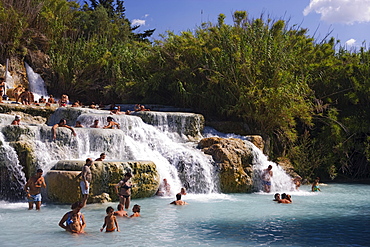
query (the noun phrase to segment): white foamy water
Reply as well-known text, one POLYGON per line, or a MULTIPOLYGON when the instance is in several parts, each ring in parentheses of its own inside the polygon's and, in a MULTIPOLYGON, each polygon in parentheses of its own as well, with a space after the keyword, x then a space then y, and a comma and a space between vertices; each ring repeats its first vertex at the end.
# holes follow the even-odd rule
POLYGON ((29 91, 33 93, 35 101, 38 101, 41 96, 44 96, 45 99, 47 95, 48 95, 45 83, 40 74, 34 72, 32 68, 26 63, 25 62, 25 66, 29 83, 29 91))

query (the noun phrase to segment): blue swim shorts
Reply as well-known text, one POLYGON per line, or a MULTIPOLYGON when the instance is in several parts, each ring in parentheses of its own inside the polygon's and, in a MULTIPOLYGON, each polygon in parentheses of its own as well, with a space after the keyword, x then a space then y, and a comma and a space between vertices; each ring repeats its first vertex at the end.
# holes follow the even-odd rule
POLYGON ((266 185, 271 186, 271 182, 269 181, 267 181, 263 180, 263 184, 266 185))
POLYGON ((30 195, 28 198, 28 202, 36 202, 40 201, 40 203, 42 199, 41 194, 41 193, 34 195, 30 195))

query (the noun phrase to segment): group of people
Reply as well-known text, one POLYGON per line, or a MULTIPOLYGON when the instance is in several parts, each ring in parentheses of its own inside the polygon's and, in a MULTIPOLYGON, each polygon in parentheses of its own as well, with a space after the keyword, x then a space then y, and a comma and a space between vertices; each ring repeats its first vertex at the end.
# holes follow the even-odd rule
MULTIPOLYGON (((99 121, 98 119, 94 120, 93 124, 89 127, 92 128, 98 128, 109 129, 113 129, 115 128, 120 129, 120 124, 114 121, 114 119, 112 117, 108 116, 107 119, 107 125, 106 125, 102 127, 99 125, 99 121)), ((78 125, 78 127, 84 127, 80 124, 82 123, 78 121, 78 123, 76 122, 75 128, 76 126, 77 128, 77 123, 78 125)))
POLYGON ((284 193, 280 195, 281 194, 277 193, 274 196, 274 197, 273 201, 277 201, 278 203, 282 203, 287 204, 292 203, 291 195, 284 193))

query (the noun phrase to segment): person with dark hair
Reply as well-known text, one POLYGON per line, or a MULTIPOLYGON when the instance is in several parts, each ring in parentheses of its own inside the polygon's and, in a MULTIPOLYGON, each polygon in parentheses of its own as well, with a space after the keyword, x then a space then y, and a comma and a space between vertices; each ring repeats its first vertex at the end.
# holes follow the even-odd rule
POLYGON ((91 158, 87 158, 86 161, 86 162, 82 169, 81 176, 80 186, 82 194, 82 207, 86 206, 87 201, 89 194, 90 188, 90 184, 92 179, 92 175, 90 167, 93 163, 93 161, 91 158))
POLYGON ((118 129, 120 129, 120 127, 119 123, 115 122, 112 117, 107 117, 107 120, 108 124, 102 128, 105 129, 114 129, 116 127, 118 129))
POLYGON ((12 125, 20 125, 21 117, 18 115, 17 114, 11 124, 12 125))
POLYGON ((99 230, 102 232, 106 226, 106 232, 112 232, 116 230, 119 232, 120 231, 119 228, 117 220, 115 216, 114 215, 114 211, 113 207, 108 206, 106 210, 107 215, 104 220, 104 223, 101 229, 99 230))
POLYGON ((81 206, 81 202, 76 202, 71 205, 71 207, 72 211, 67 212, 62 218, 59 223, 58 225, 62 228, 69 232, 74 233, 84 233, 84 229, 86 226, 84 215, 80 212, 81 206), (79 220, 78 224, 81 225, 77 228, 70 225, 76 224, 75 219, 73 219, 73 215, 77 215, 77 219, 79 220))
POLYGON ((105 153, 101 153, 99 158, 95 159, 95 161, 102 161, 106 158, 106 154, 105 153))
POLYGON ((281 199, 280 199, 276 202, 281 203, 287 204, 292 203, 292 201, 291 196, 285 193, 281 194, 281 199))
POLYGON ((41 196, 41 188, 46 188, 46 184, 43 176, 43 171, 42 169, 38 169, 35 176, 31 177, 27 182, 24 187, 25 191, 26 191, 29 205, 29 210, 33 210, 33 205, 35 202, 36 206, 36 210, 40 210, 42 197, 41 196))
POLYGON ((132 209, 132 210, 134 214, 131 215, 130 218, 138 217, 142 216, 140 214, 141 209, 140 205, 136 204, 135 204, 132 209))
POLYGON ((130 202, 131 192, 132 184, 130 180, 130 179, 132 176, 133 175, 129 172, 127 172, 124 176, 123 180, 122 180, 115 186, 116 192, 120 200, 120 204, 124 205, 126 210, 129 208, 130 202))
POLYGON ((269 165, 267 169, 264 169, 261 176, 264 188, 264 191, 267 193, 269 193, 271 188, 271 179, 273 175, 272 169, 272 165, 269 165))
POLYGON ((187 205, 188 203, 184 201, 181 200, 181 193, 177 193, 179 194, 176 194, 176 201, 171 202, 170 204, 177 205, 187 205))
POLYGON ((56 138, 56 129, 59 127, 63 127, 67 128, 71 130, 73 135, 76 136, 76 134, 74 128, 69 126, 66 124, 66 120, 64 119, 62 119, 58 122, 60 123, 55 124, 52 128, 53 140, 57 139, 56 138))
POLYGON ((278 193, 277 192, 274 196, 273 202, 274 201, 279 201, 280 199, 280 194, 278 193))
POLYGON ((90 126, 90 128, 100 128, 99 124, 99 120, 97 118, 95 121, 94 119, 93 125, 90 126))

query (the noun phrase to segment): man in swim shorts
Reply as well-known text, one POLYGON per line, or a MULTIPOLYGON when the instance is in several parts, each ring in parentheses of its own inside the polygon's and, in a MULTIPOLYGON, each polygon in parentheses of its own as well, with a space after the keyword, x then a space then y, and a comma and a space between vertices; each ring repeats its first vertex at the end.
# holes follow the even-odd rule
POLYGON ((262 176, 261 176, 264 188, 264 191, 267 193, 269 193, 271 188, 271 179, 273 175, 272 169, 272 165, 269 165, 268 168, 263 170, 262 176))
POLYGON ((93 163, 93 161, 91 158, 87 158, 86 161, 86 162, 82 169, 81 176, 82 180, 80 182, 81 191, 83 196, 82 201, 82 207, 86 206, 87 200, 89 195, 90 185, 92 179, 92 175, 90 167, 93 163))
POLYGON ((40 210, 42 198, 41 195, 41 188, 46 188, 46 184, 43 176, 43 171, 42 169, 38 169, 35 176, 31 177, 25 185, 24 188, 27 194, 28 201, 29 205, 29 210, 33 210, 33 205, 35 202, 36 206, 36 210, 40 210))

